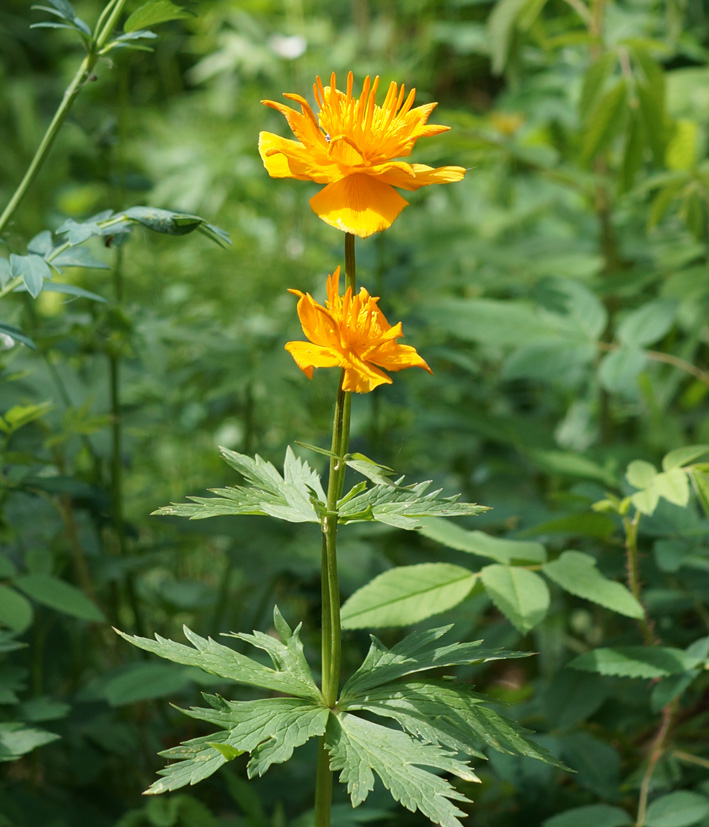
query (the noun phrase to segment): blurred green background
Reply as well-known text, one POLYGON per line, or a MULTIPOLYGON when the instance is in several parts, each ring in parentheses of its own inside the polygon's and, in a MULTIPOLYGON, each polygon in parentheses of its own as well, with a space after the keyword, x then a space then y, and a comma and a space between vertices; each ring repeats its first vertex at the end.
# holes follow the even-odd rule
MULTIPOLYGON (((315 76, 376 75, 417 87, 417 103, 440 102, 431 120, 452 130, 417 144, 413 161, 470 168, 463 183, 407 194, 410 204, 388 232, 357 243, 358 277, 434 370, 398 373, 392 385, 353 399, 353 447, 413 480, 425 479, 493 509, 464 527, 544 544, 551 558, 569 547, 590 553, 608 577, 625 578, 621 521, 591 508, 605 493, 632 494, 623 474, 632 459, 654 462, 681 445, 709 443, 708 212, 709 8, 696 0, 567 3, 560 0, 419 0, 340 3, 217 0, 184 4, 192 15, 159 26, 152 52, 116 51, 99 63, 0 246, 0 255, 24 253, 31 238, 66 221, 141 204, 198 214, 231 234, 227 251, 196 234, 177 239, 135 229, 124 245, 96 238, 88 246, 109 269, 66 268, 62 280, 98 294, 103 302, 51 292, 3 295, 0 321, 17 326, 36 343, 36 350, 3 339, 0 456, 0 715, 1 827, 294 825, 311 806, 314 748, 248 785, 239 759, 195 790, 146 801, 139 798, 162 763, 154 753, 205 731, 167 706, 195 704, 209 680, 190 669, 141 658, 109 629, 179 637, 183 622, 203 634, 268 627, 275 601, 290 621, 304 620, 307 653, 317 663, 320 598, 318 529, 252 518, 191 522, 148 516, 157 507, 239 480, 219 458, 217 445, 264 456, 278 466, 289 442, 327 443, 336 376, 323 370, 309 383, 282 347, 300 334, 291 286, 324 298, 324 276, 343 264, 342 237, 316 218, 307 202, 316 185, 268 178, 256 149, 260 129, 287 134, 283 117, 259 103, 292 91, 309 97, 315 76)), ((642 643, 634 622, 556 589, 546 618, 522 636, 481 590, 430 623, 456 621, 460 636, 537 652, 539 656, 475 673, 476 687, 497 697, 576 773, 493 753, 480 772, 470 824, 613 827, 627 823, 611 807, 632 813, 667 702, 677 705, 652 778, 652 794, 691 794, 692 812, 648 827, 709 826, 709 682, 699 669, 660 684, 565 670, 570 658, 595 647, 642 643), (553 819, 591 804, 607 806, 567 821, 553 819)), ((48 17, 23 0, 3 0, 0 21, 0 202, 7 203, 82 57, 73 32, 28 27, 48 17)), ((709 635, 708 493, 696 485, 686 506, 663 499, 640 528, 641 573, 648 610, 663 644, 683 648, 709 635)), ((470 558, 415 534, 375 525, 343 530, 341 556, 343 597, 395 565, 445 561, 476 567, 470 558)), ((391 807, 380 787, 359 811, 337 810, 334 823, 425 824, 425 818, 391 807)), ((349 632, 344 669, 355 669, 366 646, 367 634, 349 632)), ((76 0, 76 13, 93 26, 103 5, 76 0)), ((383 629, 383 640, 396 641, 401 630, 383 629)))

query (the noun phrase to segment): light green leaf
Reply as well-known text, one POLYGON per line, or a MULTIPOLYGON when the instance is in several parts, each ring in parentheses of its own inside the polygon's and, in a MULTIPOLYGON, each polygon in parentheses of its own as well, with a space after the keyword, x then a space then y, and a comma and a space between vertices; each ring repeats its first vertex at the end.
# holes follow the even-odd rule
POLYGON ((622 347, 606 354, 601 361, 599 368, 598 375, 602 385, 607 391, 625 396, 633 396, 638 394, 638 377, 645 368, 647 363, 647 356, 644 351, 631 347, 622 347))
POLYGON ((699 127, 696 122, 682 117, 674 122, 672 134, 665 151, 665 164, 668 169, 680 171, 690 171, 696 166, 698 158, 698 149, 699 127))
POLYGON ((606 82, 617 62, 617 55, 610 51, 602 54, 590 64, 584 75, 583 83, 579 103, 579 113, 582 121, 586 122, 590 113, 594 108, 606 82))
POLYGON ((227 515, 268 515, 290 522, 320 522, 320 511, 325 508, 326 496, 322 488, 319 476, 306 462, 297 458, 289 447, 286 452, 283 477, 274 466, 257 455, 253 458, 222 448, 221 453, 229 465, 240 473, 250 483, 248 487, 235 486, 223 489, 210 489, 218 496, 213 498, 199 497, 190 497, 191 504, 173 504, 159 509, 153 514, 184 516, 194 520, 227 515))
POLYGON ((519 302, 488 299, 457 299, 437 302, 428 311, 432 320, 439 323, 446 331, 467 341, 473 341, 496 346, 518 346, 526 344, 533 338, 547 338, 554 329, 552 325, 541 318, 539 314, 533 307, 519 302))
POLYGON ((17 633, 22 633, 31 625, 33 618, 33 609, 31 603, 22 595, 8 586, 0 583, 0 624, 5 626, 17 633))
POLYGON ((238 750, 251 753, 247 769, 249 778, 263 775, 273 763, 285 763, 290 759, 295 748, 303 744, 312 737, 324 734, 330 713, 329 708, 302 698, 269 698, 251 701, 228 701, 218 696, 204 695, 205 700, 211 705, 212 709, 196 708, 181 711, 191 717, 209 722, 222 728, 228 734, 219 742, 238 750))
POLYGON ((660 496, 672 503, 683 507, 687 505, 689 498, 689 486, 687 473, 680 468, 671 468, 673 469, 657 475, 653 484, 654 488, 660 496))
POLYGON ((670 647, 623 646, 625 647, 601 648, 580 655, 568 664, 573 668, 613 676, 649 679, 687 672, 697 666, 701 659, 682 650, 670 647))
POLYGON ((525 633, 542 621, 548 611, 550 599, 547 585, 538 574, 524 569, 499 565, 491 565, 482 569, 481 578, 488 594, 497 607, 521 633, 525 633))
POLYGON ((344 628, 359 628, 410 625, 456 606, 470 594, 477 582, 477 575, 462 567, 445 563, 431 563, 408 566, 400 566, 379 575, 352 595, 342 607, 342 624, 344 628))
POLYGON ((176 5, 168 0, 150 0, 129 16, 125 23, 124 31, 129 33, 142 29, 147 29, 158 24, 172 20, 193 17, 192 13, 176 5))
POLYGON ((488 19, 488 34, 493 74, 501 74, 507 62, 517 19, 527 4, 527 0, 500 0, 495 5, 488 19))
POLYGON ((253 636, 238 636, 262 648, 266 648, 274 663, 275 669, 269 668, 252 659, 214 641, 200 637, 185 626, 184 632, 194 648, 168 640, 157 635, 155 640, 131 636, 116 630, 122 637, 140 648, 177 663, 197 667, 207 672, 240 684, 255 686, 320 702, 322 697, 309 671, 303 667, 304 658, 299 637, 300 625, 283 644, 272 637, 273 643, 264 642, 265 635, 256 632, 253 636))
POLYGON ((219 732, 208 736, 192 739, 170 749, 160 752, 159 755, 173 762, 158 772, 160 779, 152 784, 145 794, 154 795, 175 790, 187 785, 194 785, 210 776, 227 762, 227 757, 217 744, 224 744, 228 732, 219 732))
POLYGON ((658 341, 668 332, 672 325, 678 305, 674 302, 663 300, 657 300, 648 303, 628 314, 619 325, 617 331, 618 338, 623 345, 629 348, 640 348, 658 341))
POLYGON ((633 487, 643 489, 649 487, 654 481, 658 473, 657 469, 651 463, 641 460, 634 460, 629 465, 626 474, 626 478, 633 487))
POLYGON ((99 608, 77 588, 56 577, 40 574, 21 576, 14 581, 16 587, 29 597, 43 605, 47 606, 68 615, 84 620, 96 622, 105 622, 105 617, 99 608))
POLYGON ((699 499, 706 515, 709 516, 709 475, 695 468, 691 472, 692 477, 696 490, 699 499))
POLYGON ((542 827, 623 827, 634 824, 634 819, 620 808, 604 804, 596 804, 574 808, 544 821, 542 827))
POLYGON ((0 723, 0 763, 15 760, 39 747, 59 739, 60 735, 35 727, 29 727, 22 723, 16 722, 0 723))
POLYGON ((599 97, 588 118, 588 127, 583 135, 581 155, 582 163, 587 163, 600 152, 604 150, 622 129, 627 102, 626 85, 624 81, 620 80, 609 90, 599 97))
POLYGON ((570 593, 596 603, 628 617, 639 618, 644 617, 644 608, 624 585, 607 579, 597 568, 595 559, 589 555, 576 551, 565 551, 558 559, 542 566, 542 571, 553 581, 570 593))
POLYGON ((709 799, 705 796, 689 791, 677 791, 661 797, 653 802, 648 809, 645 821, 646 827, 688 827, 706 818, 709 814, 709 799))
POLYGON ((395 527, 411 530, 421 528, 421 517, 434 516, 472 516, 486 511, 490 508, 475 504, 458 502, 459 495, 443 497, 440 489, 429 491, 431 481, 405 486, 401 485, 401 479, 396 484, 376 485, 346 501, 342 500, 338 507, 339 521, 344 524, 360 521, 378 521, 395 527))
POLYGON ((509 564, 514 562, 529 563, 543 563, 546 559, 546 550, 541 543, 492 537, 480 531, 469 531, 446 519, 432 517, 422 520, 420 533, 432 540, 453 549, 491 559, 503 564, 509 564))
POLYGON ((451 629, 451 625, 412 633, 390 649, 373 636, 369 651, 363 663, 344 685, 341 695, 342 700, 355 698, 374 688, 406 676, 430 670, 460 665, 468 665, 509 658, 527 657, 527 654, 499 649, 483 649, 481 640, 470 642, 440 645, 436 642, 451 629))
POLYGON ((709 445, 691 445, 676 449, 670 452, 663 458, 662 463, 663 470, 668 471, 674 468, 686 466, 694 460, 698 459, 709 453, 709 445))
POLYGON ((468 766, 437 747, 419 742, 405 734, 346 713, 331 715, 326 734, 326 745, 329 752, 331 770, 340 772, 339 781, 345 783, 354 807, 362 803, 374 787, 374 773, 379 777, 394 799, 411 812, 419 811, 433 822, 444 827, 463 827, 458 818, 466 815, 451 802, 455 801, 468 802, 467 798, 459 792, 447 781, 423 767, 429 767, 450 772, 467 781, 478 781, 477 777, 468 766))
POLYGON ((504 718, 483 703, 490 699, 472 691, 469 685, 423 679, 393 682, 369 691, 363 698, 356 698, 341 705, 348 710, 359 710, 395 719, 404 730, 418 739, 473 756, 478 754, 472 745, 491 748, 502 753, 530 757, 558 766, 563 766, 557 759, 530 738, 533 733, 504 718))

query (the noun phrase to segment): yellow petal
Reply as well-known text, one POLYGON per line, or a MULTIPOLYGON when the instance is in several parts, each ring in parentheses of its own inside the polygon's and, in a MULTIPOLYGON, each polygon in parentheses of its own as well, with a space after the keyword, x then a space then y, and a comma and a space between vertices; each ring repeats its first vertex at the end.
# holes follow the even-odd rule
POLYGON ((434 168, 421 164, 408 164, 404 162, 394 162, 373 168, 372 174, 377 174, 378 178, 382 181, 405 190, 414 191, 431 184, 450 183, 462 180, 466 172, 465 168, 454 166, 446 166, 438 168, 434 168))
POLYGON ((297 365, 306 375, 309 379, 313 379, 313 368, 324 367, 335 367, 341 365, 341 360, 337 353, 328 348, 323 347, 306 342, 295 341, 286 343, 285 349, 291 354, 297 365))
POLYGON ((334 227, 364 238, 388 228, 408 203, 386 182, 368 175, 359 173, 350 175, 337 182, 328 185, 309 201, 314 212, 324 221, 334 227))
POLYGON ((327 168, 323 168, 315 163, 313 157, 301 143, 286 139, 269 132, 260 132, 259 137, 259 153, 270 176, 276 178, 295 178, 301 180, 312 180, 318 183, 326 184, 331 181, 338 172, 336 164, 330 164, 327 168))
POLYGON ((370 392, 382 384, 392 384, 392 379, 382 371, 372 366, 357 360, 357 362, 346 367, 343 380, 343 390, 351 392, 364 393, 370 392))

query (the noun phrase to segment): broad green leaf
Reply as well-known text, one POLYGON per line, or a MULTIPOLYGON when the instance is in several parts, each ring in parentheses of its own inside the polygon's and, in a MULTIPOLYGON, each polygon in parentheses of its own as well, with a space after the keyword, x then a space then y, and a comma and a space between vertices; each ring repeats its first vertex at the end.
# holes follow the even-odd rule
POLYGON ((495 5, 488 19, 488 34, 493 73, 498 74, 502 73, 507 62, 517 19, 527 4, 527 0, 500 0, 495 5))
POLYGON ((48 230, 44 230, 32 238, 28 244, 27 247, 28 252, 36 254, 40 256, 44 256, 51 251, 53 246, 52 239, 52 233, 48 230))
POLYGON ((659 472, 652 464, 643 460, 634 460, 629 465, 626 474, 626 478, 633 487, 643 489, 649 487, 654 481, 659 472))
POLYGON ((617 332, 618 338, 623 345, 629 348, 640 348, 658 341, 668 332, 672 325, 677 309, 677 303, 663 300, 657 300, 648 303, 627 315, 618 327, 617 332))
POLYGON ((604 804, 596 804, 573 808, 544 821, 542 827, 623 827, 634 824, 634 819, 623 810, 617 807, 604 804))
POLYGON ((582 121, 586 122, 590 112, 594 109, 607 80, 617 63, 617 55, 613 52, 605 52, 590 64, 584 75, 583 83, 579 103, 579 113, 582 121))
POLYGON ((21 590, 24 594, 41 604, 68 615, 84 620, 96 622, 105 622, 105 617, 99 608, 77 588, 66 582, 50 575, 36 574, 30 574, 18 578, 14 581, 17 588, 21 590))
POLYGON ((481 579, 489 596, 497 607, 521 633, 525 633, 542 621, 548 611, 550 599, 547 585, 538 574, 524 569, 494 564, 481 569, 481 579))
POLYGON ((6 762, 15 760, 39 747, 59 739, 60 735, 35 727, 29 727, 22 723, 16 722, 0 722, 0 762, 6 762))
POLYGON ((215 724, 228 734, 220 743, 242 752, 249 752, 251 756, 247 767, 248 777, 262 776, 273 763, 285 763, 290 759, 295 748, 303 744, 312 737, 324 735, 331 709, 307 699, 297 698, 269 698, 251 701, 228 701, 218 696, 203 695, 212 708, 194 708, 182 711, 188 716, 215 724))
POLYGON ((399 484, 401 479, 396 484, 376 485, 338 505, 339 521, 343 524, 360 521, 378 521, 394 527, 413 530, 421 527, 421 517, 436 516, 465 516, 476 515, 490 509, 476 504, 458 502, 459 495, 443 497, 440 489, 429 491, 431 481, 405 486, 399 484))
POLYGON ((467 341, 473 341, 496 346, 517 346, 524 345, 534 338, 548 338, 553 329, 531 306, 519 302, 488 299, 457 299, 438 302, 430 307, 428 312, 432 321, 440 324, 448 333, 467 341))
POLYGON ((410 625, 456 606, 470 594, 477 582, 477 575, 462 567, 445 563, 428 563, 409 566, 400 566, 379 575, 352 595, 342 607, 342 624, 344 628, 357 628, 410 625))
POLYGON ((678 467, 683 467, 704 456, 709 454, 709 445, 692 445, 676 449, 670 452, 663 458, 662 463, 663 470, 668 471, 678 467))
POLYGON ((331 770, 340 772, 339 781, 345 785, 355 808, 365 800, 374 787, 376 773, 395 800, 411 812, 419 811, 434 823, 446 827, 463 827, 458 818, 465 815, 452 801, 468 802, 467 798, 440 776, 423 767, 450 772, 467 781, 478 780, 467 764, 457 760, 449 753, 435 746, 419 742, 402 732, 396 731, 347 713, 331 715, 327 728, 326 745, 329 752, 331 770))
POLYGON ((638 83, 635 88, 639 105, 639 111, 645 127, 645 133, 656 165, 661 167, 664 161, 666 146, 666 134, 664 96, 664 88, 648 83, 638 83))
MULTIPOLYGON (((131 636, 116 630, 124 639, 140 648, 177 663, 197 667, 207 672, 240 684, 255 686, 320 702, 322 696, 309 673, 306 678, 300 665, 291 672, 284 667, 299 659, 299 627, 294 631, 291 639, 281 644, 279 650, 268 651, 277 669, 269 668, 254 660, 212 640, 200 637, 185 626, 184 632, 194 648, 168 640, 157 635, 155 640, 131 636)), ((257 645, 262 646, 263 640, 259 636, 257 645)))
POLYGON ((587 163, 600 152, 604 150, 622 129, 625 110, 627 106, 627 93, 625 81, 620 80, 610 89, 598 98, 597 102, 590 114, 588 120, 588 126, 583 135, 581 157, 583 163, 587 163))
POLYGON ((621 347, 616 350, 606 354, 601 361, 599 368, 598 375, 602 385, 607 391, 625 396, 636 396, 638 392, 638 377, 645 368, 647 363, 647 357, 644 351, 633 347, 621 347))
POLYGON ((129 16, 124 25, 124 31, 129 33, 142 29, 147 29, 158 24, 172 20, 193 17, 192 13, 168 0, 149 0, 129 16))
POLYGON ((644 608, 624 585, 607 579, 597 568, 595 559, 589 555, 576 551, 565 551, 557 560, 544 564, 541 569, 549 578, 570 593, 596 603, 625 616, 639 618, 644 617, 644 608))
POLYGON ((566 515, 529 528, 520 533, 525 536, 536 535, 560 534, 580 537, 590 537, 605 539, 614 533, 616 529, 615 523, 607 514, 592 512, 580 512, 566 515))
POLYGON ((698 665, 701 659, 676 648, 666 647, 624 646, 611 648, 600 648, 580 655, 569 663, 570 667, 584 671, 596 672, 605 675, 648 679, 664 677, 689 671, 698 665))
POLYGON ((572 452, 553 450, 532 449, 527 452, 531 460, 543 470, 548 473, 594 480, 610 487, 614 487, 616 483, 615 475, 611 473, 589 458, 572 452))
POLYGON ((481 640, 470 642, 440 645, 436 642, 451 629, 451 625, 412 633, 390 649, 375 637, 371 636, 371 646, 362 664, 346 683, 341 694, 342 700, 356 698, 374 688, 406 676, 434 669, 447 668, 453 666, 474 664, 509 658, 527 657, 525 653, 496 649, 483 649, 481 640))
POLYGON ((527 378, 556 383, 574 385, 583 379, 587 368, 593 361, 597 353, 596 343, 563 339, 557 336, 551 339, 534 341, 515 350, 504 363, 501 376, 505 379, 527 378))
POLYGON ((446 519, 433 517, 422 520, 421 534, 449 548, 491 559, 503 564, 509 564, 514 562, 529 563, 543 563, 546 559, 546 550, 541 543, 492 537, 480 531, 469 531, 446 519))
POLYGON ((608 798, 616 795, 620 780, 620 758, 617 750, 610 744, 583 731, 578 731, 559 736, 558 742, 563 756, 570 768, 578 773, 575 781, 581 786, 591 791, 599 798, 608 798))
POLYGON ((681 118, 674 122, 673 131, 665 152, 665 164, 669 170, 688 171, 693 169, 697 163, 699 132, 698 124, 692 120, 681 118))
POLYGON ((469 685, 423 679, 393 682, 369 691, 363 698, 356 698, 342 705, 345 710, 359 710, 395 719, 404 730, 418 739, 473 756, 478 755, 473 746, 489 747, 499 752, 533 758, 562 767, 557 759, 531 739, 532 733, 515 723, 504 718, 483 704, 490 699, 472 691, 469 685))
POLYGON ((180 668, 172 665, 159 663, 140 662, 132 665, 124 672, 108 680, 103 687, 103 693, 111 706, 115 707, 146 700, 165 697, 176 694, 192 682, 194 676, 190 668, 180 668))
POLYGON ((709 797, 684 790, 670 793, 659 798, 652 802, 647 811, 645 822, 646 827, 687 827, 705 819, 709 814, 709 797))
POLYGON ((31 624, 33 619, 33 609, 31 604, 23 595, 6 585, 0 583, 0 625, 3 625, 15 632, 20 633, 24 632, 31 624))
POLYGON ((221 452, 226 462, 247 480, 249 487, 238 486, 221 489, 211 489, 217 496, 212 498, 202 497, 190 497, 191 504, 174 504, 160 508, 154 514, 184 516, 194 520, 227 515, 268 515, 290 522, 320 522, 320 514, 325 507, 326 496, 322 488, 319 476, 306 462, 297 458, 289 447, 286 452, 283 477, 274 466, 257 455, 253 458, 222 448, 221 452), (317 511, 314 505, 314 501, 319 507, 317 511))
POLYGON ((652 485, 659 495, 672 503, 683 507, 687 505, 689 498, 689 485, 687 473, 680 468, 674 468, 658 475, 652 485))

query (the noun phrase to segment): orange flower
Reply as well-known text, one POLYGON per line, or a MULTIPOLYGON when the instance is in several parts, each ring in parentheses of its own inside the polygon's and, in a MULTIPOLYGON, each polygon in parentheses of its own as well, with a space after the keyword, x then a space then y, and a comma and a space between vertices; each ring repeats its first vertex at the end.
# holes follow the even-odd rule
POLYGON ((410 367, 420 367, 431 373, 430 368, 411 346, 397 344, 395 340, 403 335, 400 322, 391 327, 377 304, 378 298, 370 296, 366 288, 360 288, 359 294, 353 297, 351 288, 347 288, 343 297, 339 295, 340 267, 327 280, 327 300, 325 306, 319 304, 309 295, 297 290, 289 290, 299 297, 297 311, 305 334, 310 342, 294 341, 286 344, 285 348, 293 357, 299 368, 312 380, 314 367, 341 367, 345 370, 343 390, 365 393, 384 383, 392 384, 391 378, 379 368, 395 371, 410 367))
POLYGON ((319 109, 317 118, 305 99, 296 93, 283 96, 300 104, 302 114, 283 104, 267 100, 262 102, 284 115, 297 141, 285 139, 268 132, 260 132, 259 151, 270 177, 310 180, 327 186, 309 200, 313 211, 325 222, 341 230, 364 238, 389 227, 407 203, 393 187, 414 191, 427 184, 456 182, 464 177, 465 169, 457 166, 434 168, 420 164, 411 164, 393 159, 409 156, 417 140, 447 131, 447 126, 426 124, 436 104, 432 103, 413 108, 415 89, 405 98, 405 87, 392 82, 382 107, 374 103, 380 77, 365 78, 360 98, 352 96, 353 74, 349 72, 346 94, 336 89, 334 72, 329 87, 323 87, 319 76, 313 90, 319 109))

